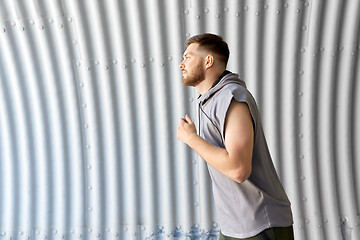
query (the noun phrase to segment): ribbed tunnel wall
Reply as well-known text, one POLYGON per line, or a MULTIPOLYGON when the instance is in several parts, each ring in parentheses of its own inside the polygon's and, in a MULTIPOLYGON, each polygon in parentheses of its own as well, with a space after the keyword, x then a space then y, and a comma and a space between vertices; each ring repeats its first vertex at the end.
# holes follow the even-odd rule
POLYGON ((179 67, 186 39, 196 33, 209 32, 221 34, 229 44, 231 52, 229 68, 243 78, 254 95, 261 109, 265 132, 277 170, 292 203, 296 239, 319 240, 360 239, 360 1, 246 0, 106 0, 102 1, 44 0, 0 0, 0 239, 186 239, 216 239, 219 230, 213 206, 210 184, 205 163, 175 138, 178 119, 188 113, 196 119, 196 91, 182 86, 179 67))

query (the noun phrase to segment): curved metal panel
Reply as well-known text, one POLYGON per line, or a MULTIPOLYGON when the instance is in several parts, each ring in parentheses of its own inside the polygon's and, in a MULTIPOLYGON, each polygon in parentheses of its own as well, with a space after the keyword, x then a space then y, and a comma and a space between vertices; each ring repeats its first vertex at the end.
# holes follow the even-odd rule
POLYGON ((205 162, 175 138, 178 119, 188 113, 196 119, 195 90, 183 86, 178 66, 181 61, 186 39, 196 33, 211 32, 222 35, 229 44, 231 53, 228 69, 240 74, 255 97, 262 113, 264 129, 276 168, 292 203, 295 239, 360 239, 360 176, 359 150, 360 138, 360 83, 360 3, 356 0, 347 1, 263 0, 249 1, 227 0, 162 1, 158 0, 88 1, 53 0, 49 1, 0 0, 0 239, 186 239, 216 239, 219 229, 212 199, 211 186, 205 162))

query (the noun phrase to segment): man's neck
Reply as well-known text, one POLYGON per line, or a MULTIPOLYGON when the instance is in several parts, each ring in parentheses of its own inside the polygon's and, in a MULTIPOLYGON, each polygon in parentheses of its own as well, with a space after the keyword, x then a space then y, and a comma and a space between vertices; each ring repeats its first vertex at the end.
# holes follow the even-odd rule
POLYGON ((202 95, 212 88, 213 84, 218 80, 220 76, 222 76, 224 72, 220 72, 222 73, 213 74, 208 77, 204 78, 206 79, 204 80, 196 86, 197 91, 202 95))

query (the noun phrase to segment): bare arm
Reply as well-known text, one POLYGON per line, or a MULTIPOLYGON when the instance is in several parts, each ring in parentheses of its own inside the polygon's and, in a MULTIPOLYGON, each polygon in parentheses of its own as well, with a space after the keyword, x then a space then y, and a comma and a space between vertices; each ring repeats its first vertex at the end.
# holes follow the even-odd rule
POLYGON ((221 148, 213 145, 196 134, 196 129, 194 123, 188 115, 180 120, 178 127, 178 139, 186 143, 203 158, 206 162, 226 176, 240 183, 246 180, 251 175, 251 163, 253 148, 253 136, 254 134, 253 125, 249 109, 246 103, 240 103, 233 100, 230 105, 226 116, 225 127, 225 148, 221 148))

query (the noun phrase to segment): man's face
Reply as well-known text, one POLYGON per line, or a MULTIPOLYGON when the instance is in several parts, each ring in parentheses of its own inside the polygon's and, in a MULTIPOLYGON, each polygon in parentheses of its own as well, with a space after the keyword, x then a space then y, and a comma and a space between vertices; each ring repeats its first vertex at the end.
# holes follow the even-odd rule
POLYGON ((197 43, 193 43, 189 45, 184 53, 184 60, 181 62, 179 67, 181 68, 183 74, 182 77, 182 81, 184 85, 189 86, 196 86, 200 83, 205 79, 204 62, 204 58, 201 57, 201 53, 198 49, 198 45, 197 43))

